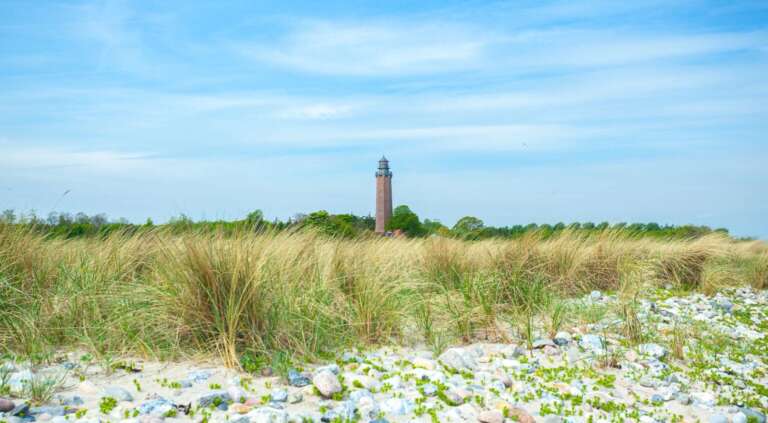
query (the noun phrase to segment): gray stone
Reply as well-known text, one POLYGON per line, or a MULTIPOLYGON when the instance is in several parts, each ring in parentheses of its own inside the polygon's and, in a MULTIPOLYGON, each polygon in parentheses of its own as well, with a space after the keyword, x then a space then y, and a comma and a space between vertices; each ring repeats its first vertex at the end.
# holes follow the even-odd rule
POLYGON ((355 403, 359 402, 362 398, 367 398, 365 397, 373 398, 373 394, 369 391, 364 389, 360 389, 354 391, 349 394, 349 400, 355 403))
POLYGON ((709 417, 708 422, 711 423, 729 423, 729 420, 727 416, 720 414, 714 414, 709 417))
POLYGON ((80 396, 76 395, 75 395, 71 397, 64 397, 60 398, 60 402, 62 405, 69 406, 80 406, 84 404, 83 400, 80 396))
POLYGON ((360 363, 362 362, 361 358, 356 355, 356 354, 349 352, 344 352, 341 357, 342 362, 345 363, 360 363))
POLYGON ((601 291, 595 290, 589 294, 589 298, 593 301, 597 301, 601 299, 602 295, 601 291))
POLYGON ((163 416, 167 412, 171 410, 176 408, 175 404, 155 394, 153 398, 141 404, 137 409, 139 414, 143 415, 154 416, 163 416))
POLYGON ((453 405, 454 406, 459 405, 464 403, 464 396, 461 395, 453 389, 452 389, 445 391, 445 398, 449 403, 449 405, 453 405))
POLYGON ((556 347, 556 345, 552 340, 543 338, 541 338, 533 341, 532 346, 533 349, 541 349, 548 346, 555 347, 556 347))
POLYGON ((651 397, 651 402, 658 405, 664 402, 664 397, 658 394, 653 394, 651 397))
POLYGON ((638 346, 638 351, 642 354, 653 357, 657 359, 660 359, 666 356, 667 350, 663 347, 657 344, 651 343, 643 344, 638 346))
POLYGON ((123 401, 128 402, 133 401, 133 396, 125 389, 121 387, 115 386, 111 386, 106 388, 105 387, 102 397, 110 397, 114 398, 119 401, 123 401))
POLYGON ((303 400, 303 396, 300 392, 296 392, 288 395, 288 399, 287 399, 290 404, 295 404, 299 403, 303 400))
POLYGON ((280 389, 276 389, 271 392, 271 393, 270 397, 271 401, 278 402, 286 402, 288 399, 288 393, 286 390, 280 389))
POLYGON ((301 374, 294 369, 288 370, 288 380, 290 385, 296 387, 303 387, 309 385, 311 382, 309 378, 301 374))
POLYGON ((286 423, 288 420, 288 414, 286 411, 271 407, 261 407, 251 411, 247 415, 250 419, 250 423, 286 423))
POLYGON ((583 348, 588 351, 599 353, 605 351, 605 346, 601 337, 597 335, 591 334, 587 334, 582 336, 578 344, 583 348))
POLYGON ((718 297, 720 298, 715 299, 712 303, 715 308, 720 310, 728 314, 732 312, 733 307, 733 303, 729 300, 726 298, 718 297))
POLYGON ((340 417, 341 417, 343 421, 354 421, 355 417, 355 412, 356 408, 355 404, 350 401, 343 401, 338 407, 334 408, 334 412, 340 417))
POLYGON ((639 380, 639 384, 644 387, 651 388, 655 388, 658 386, 658 382, 656 380, 649 376, 644 376, 639 380))
POLYGON ((198 398, 197 402, 199 406, 204 408, 212 405, 215 403, 219 403, 232 401, 231 396, 225 391, 220 390, 211 392, 198 398))
POLYGON ((35 415, 49 414, 51 417, 58 416, 62 416, 65 414, 65 410, 63 406, 40 406, 38 407, 32 407, 30 410, 30 414, 35 415))
POLYGON ((689 395, 683 393, 679 393, 676 397, 677 401, 681 404, 683 405, 687 405, 691 404, 692 401, 689 395))
POLYGON ((750 417, 758 423, 766 423, 766 415, 760 411, 747 407, 741 407, 739 411, 745 415, 749 421, 750 417))
POLYGON ((318 368, 315 370, 315 374, 325 371, 329 371, 335 375, 339 375, 340 371, 340 369, 338 365, 334 364, 329 364, 331 365, 322 366, 318 368))
POLYGON ((409 402, 403 399, 399 398, 390 398, 381 402, 380 405, 382 411, 387 414, 399 415, 403 415, 408 414, 411 410, 412 406, 409 402))
POLYGON ((323 397, 330 398, 334 394, 342 391, 342 387, 337 376, 329 370, 324 370, 315 374, 312 380, 313 384, 318 390, 323 397))
POLYGON ((433 384, 429 383, 422 386, 422 391, 425 396, 429 397, 434 396, 437 392, 437 388, 438 387, 433 384))
POLYGON ((570 334, 566 332, 561 331, 556 334, 553 340, 554 343, 559 346, 563 346, 567 345, 571 342, 572 338, 570 334))
POLYGON ((732 423, 747 423, 747 418, 745 414, 741 412, 737 412, 732 418, 732 423))
POLYGON ((232 385, 227 388, 226 391, 229 396, 230 400, 236 402, 244 402, 247 397, 247 393, 243 389, 238 386, 232 385))
POLYGON ((714 395, 708 392, 691 392, 691 398, 694 403, 706 406, 713 407, 716 401, 714 395))
POLYGON ((205 381, 209 379, 211 375, 211 371, 201 370, 196 370, 198 371, 193 371, 188 374, 187 380, 193 383, 200 383, 205 381))
POLYGON ((454 370, 463 370, 472 371, 477 369, 477 364, 471 354, 466 350, 459 348, 450 348, 443 352, 437 359, 444 365, 454 370))

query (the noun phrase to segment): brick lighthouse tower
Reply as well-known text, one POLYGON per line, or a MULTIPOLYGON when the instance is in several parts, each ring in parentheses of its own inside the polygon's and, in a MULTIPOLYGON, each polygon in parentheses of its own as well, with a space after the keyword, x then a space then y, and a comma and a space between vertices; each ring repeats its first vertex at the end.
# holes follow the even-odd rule
POLYGON ((385 228, 391 217, 393 212, 392 203, 392 194, 391 183, 392 173, 389 168, 389 162, 383 155, 378 164, 378 169, 376 172, 376 213, 375 232, 381 234, 385 233, 385 228))

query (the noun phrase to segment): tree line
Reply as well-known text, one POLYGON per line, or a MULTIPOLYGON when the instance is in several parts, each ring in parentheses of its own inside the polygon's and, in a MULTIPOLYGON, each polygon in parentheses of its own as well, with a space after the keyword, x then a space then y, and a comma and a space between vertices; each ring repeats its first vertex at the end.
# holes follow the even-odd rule
MULTIPOLYGON (((273 231, 311 229, 329 236, 348 238, 353 238, 373 235, 376 220, 371 216, 359 216, 352 214, 332 214, 324 210, 303 214, 297 214, 285 221, 277 219, 267 220, 259 209, 238 220, 194 220, 183 214, 161 224, 156 224, 150 219, 140 224, 132 223, 125 219, 109 220, 105 214, 88 215, 84 213, 73 214, 52 212, 45 217, 39 217, 34 212, 18 214, 11 210, 4 210, 0 216, 0 224, 21 225, 48 236, 60 238, 71 238, 108 235, 115 232, 134 233, 151 229, 160 229, 175 233, 195 231, 216 231, 230 234, 245 231, 273 231)), ((481 219, 471 216, 462 217, 450 228, 438 220, 422 219, 405 204, 395 208, 386 230, 412 237, 441 236, 472 240, 495 238, 518 238, 534 232, 541 238, 549 238, 565 230, 581 232, 587 234, 610 230, 622 231, 629 236, 669 238, 697 238, 714 232, 729 233, 725 228, 712 229, 706 226, 688 225, 661 225, 657 223, 596 223, 588 222, 518 225, 498 227, 486 225, 481 219)))

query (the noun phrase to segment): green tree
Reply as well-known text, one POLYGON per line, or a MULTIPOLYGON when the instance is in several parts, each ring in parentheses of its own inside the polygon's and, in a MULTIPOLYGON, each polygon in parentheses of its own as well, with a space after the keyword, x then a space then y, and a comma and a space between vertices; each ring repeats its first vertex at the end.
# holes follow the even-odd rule
POLYGON ((422 225, 426 234, 432 234, 445 235, 450 233, 450 230, 438 220, 425 219, 422 225))
POLYGON ((424 229, 417 215, 406 205, 401 205, 396 207, 390 220, 387 224, 385 229, 389 231, 401 230, 410 236, 422 236, 424 233, 424 229))
POLYGON ((257 209, 249 213, 248 214, 245 220, 250 225, 256 226, 261 224, 263 222, 264 218, 263 213, 261 210, 257 209))
POLYGON ((471 216, 465 216, 458 220, 451 230, 456 236, 467 239, 476 239, 480 236, 481 232, 484 227, 484 222, 479 218, 471 216))
POLYGON ((346 221, 344 217, 340 217, 331 215, 325 210, 321 210, 316 212, 311 213, 302 220, 301 223, 304 227, 312 227, 317 229, 326 234, 331 236, 350 237, 354 236, 354 231, 351 225, 346 221))

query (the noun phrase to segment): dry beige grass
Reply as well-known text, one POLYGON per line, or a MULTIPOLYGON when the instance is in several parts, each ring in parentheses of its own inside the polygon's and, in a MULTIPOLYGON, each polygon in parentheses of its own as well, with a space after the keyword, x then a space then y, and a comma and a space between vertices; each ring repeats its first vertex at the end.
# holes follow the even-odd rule
MULTIPOLYGON (((243 234, 229 237, 212 234, 173 235, 159 231, 133 235, 113 235, 105 239, 48 240, 20 228, 0 225, 0 342, 7 351, 43 357, 53 348, 64 346, 83 346, 103 356, 128 352, 168 356, 188 352, 218 353, 227 365, 238 366, 238 357, 246 350, 260 355, 282 350, 302 357, 313 357, 344 346, 387 342, 416 334, 428 342, 442 345, 448 340, 506 336, 502 329, 516 310, 534 310, 538 313, 562 312, 554 298, 579 294, 593 289, 618 291, 630 299, 644 287, 665 284, 708 292, 734 285, 751 285, 762 290, 768 287, 768 246, 761 242, 738 242, 717 233, 693 240, 634 239, 612 230, 591 236, 566 231, 558 237, 542 240, 532 234, 518 240, 489 240, 472 242, 443 238, 338 240, 310 233, 243 234), (546 288, 546 296, 529 288, 540 285, 546 288)), ((552 318, 551 327, 562 324, 552 318)))

